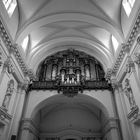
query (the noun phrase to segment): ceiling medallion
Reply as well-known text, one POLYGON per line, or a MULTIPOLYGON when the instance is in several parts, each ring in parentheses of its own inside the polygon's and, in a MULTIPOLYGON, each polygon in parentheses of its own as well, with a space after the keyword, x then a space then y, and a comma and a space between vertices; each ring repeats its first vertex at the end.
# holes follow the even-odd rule
POLYGON ((73 97, 77 95, 78 93, 82 93, 84 91, 82 90, 102 89, 109 89, 110 87, 104 77, 104 73, 103 69, 101 65, 95 58, 88 55, 83 52, 80 52, 76 50, 70 49, 65 51, 59 52, 57 53, 52 56, 47 57, 40 65, 38 68, 37 74, 38 78, 38 81, 33 81, 31 85, 29 86, 30 90, 57 90, 61 95, 61 93, 69 97, 73 97))

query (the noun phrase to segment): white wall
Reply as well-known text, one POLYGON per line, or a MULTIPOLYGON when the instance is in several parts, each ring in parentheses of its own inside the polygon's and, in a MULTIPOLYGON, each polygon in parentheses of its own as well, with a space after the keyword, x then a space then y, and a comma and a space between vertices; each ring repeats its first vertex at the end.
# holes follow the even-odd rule
MULTIPOLYGON (((26 104, 26 113, 24 115, 25 118, 29 118, 31 117, 34 110, 38 105, 49 97, 54 96, 52 95, 56 95, 58 94, 57 91, 31 91, 29 94, 29 98, 26 104)), ((106 110, 104 111, 108 111, 109 118, 110 117, 114 117, 114 109, 112 101, 111 92, 107 90, 101 91, 102 90, 95 91, 95 90, 93 91, 84 91, 84 93, 82 94, 88 95, 94 99, 95 99, 103 105, 106 110)), ((95 105, 97 103, 96 101, 95 105)), ((98 103, 97 107, 99 105, 98 103)))

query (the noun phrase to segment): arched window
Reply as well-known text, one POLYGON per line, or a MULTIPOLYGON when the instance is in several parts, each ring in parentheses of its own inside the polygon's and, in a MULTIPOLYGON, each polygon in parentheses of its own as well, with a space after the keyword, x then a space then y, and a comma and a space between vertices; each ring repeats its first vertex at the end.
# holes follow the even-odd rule
POLYGON ((122 3, 122 4, 127 15, 128 16, 129 16, 134 5, 135 1, 136 0, 123 0, 122 3))
POLYGON ((15 0, 2 0, 5 7, 9 16, 11 17, 17 5, 17 1, 15 0))
POLYGON ((24 53, 27 49, 29 42, 29 35, 27 35, 23 40, 23 41, 21 45, 24 51, 24 53))
POLYGON ((119 44, 119 43, 116 38, 112 35, 112 39, 111 37, 112 41, 112 43, 115 53, 117 51, 119 44))

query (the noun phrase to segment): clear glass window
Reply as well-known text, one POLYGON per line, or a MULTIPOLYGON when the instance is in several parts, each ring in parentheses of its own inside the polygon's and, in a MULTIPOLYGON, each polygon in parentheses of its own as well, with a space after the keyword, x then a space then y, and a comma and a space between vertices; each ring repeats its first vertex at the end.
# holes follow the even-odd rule
POLYGON ((29 36, 26 36, 23 41, 21 45, 24 51, 25 52, 28 46, 29 40, 29 36))
POLYGON ((122 3, 122 4, 127 15, 128 16, 129 16, 134 5, 135 1, 136 0, 123 0, 122 3))
POLYGON ((2 0, 5 7, 9 16, 11 17, 17 5, 17 1, 15 0, 2 0))
POLYGON ((112 35, 112 43, 115 51, 115 53, 118 48, 119 44, 116 38, 112 35))

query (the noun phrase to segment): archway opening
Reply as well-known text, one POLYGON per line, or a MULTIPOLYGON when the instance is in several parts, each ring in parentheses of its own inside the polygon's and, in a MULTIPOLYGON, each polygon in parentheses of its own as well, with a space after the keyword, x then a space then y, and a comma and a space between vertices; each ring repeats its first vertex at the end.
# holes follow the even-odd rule
POLYGON ((86 138, 90 139, 94 139, 97 138, 102 139, 103 137, 104 125, 105 123, 108 119, 108 113, 104 105, 97 100, 89 96, 80 94, 73 98, 70 98, 63 95, 56 95, 49 98, 40 103, 34 110, 31 117, 33 121, 38 127, 40 138, 41 139, 58 139, 62 140, 69 139, 74 139, 78 140, 86 138))

